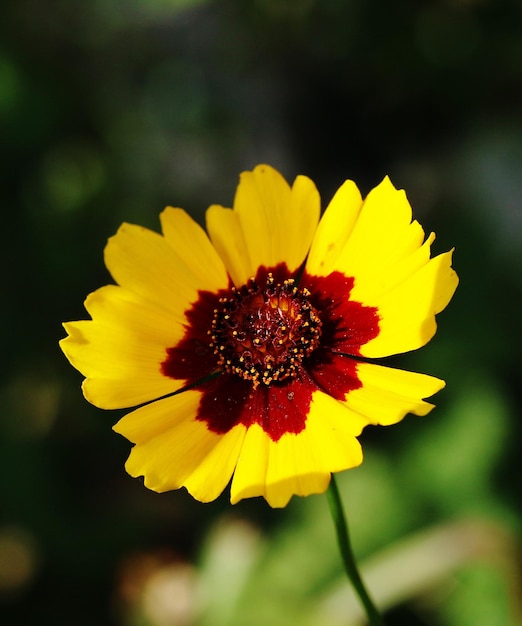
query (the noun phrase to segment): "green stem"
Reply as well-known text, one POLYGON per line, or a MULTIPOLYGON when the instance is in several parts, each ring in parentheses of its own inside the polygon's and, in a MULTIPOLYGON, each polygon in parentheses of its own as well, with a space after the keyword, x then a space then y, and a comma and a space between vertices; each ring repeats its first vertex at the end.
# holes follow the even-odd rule
POLYGON ((370 626, 384 626, 384 623, 369 594, 366 589, 358 570, 351 546, 348 527, 337 485, 333 473, 327 494, 330 510, 334 523, 336 529, 338 542, 346 573, 366 612, 370 626))

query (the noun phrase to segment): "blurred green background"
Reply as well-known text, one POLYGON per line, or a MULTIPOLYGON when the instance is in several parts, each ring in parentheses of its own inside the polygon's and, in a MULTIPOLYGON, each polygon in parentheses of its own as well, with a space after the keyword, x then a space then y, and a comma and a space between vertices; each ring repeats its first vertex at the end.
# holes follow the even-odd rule
POLYGON ((462 280, 454 301, 439 318, 439 334, 423 351, 390 360, 390 364, 440 376, 449 384, 436 398, 437 408, 428 418, 410 417, 390 429, 367 428, 362 438, 367 458, 362 467, 339 476, 356 549, 376 598, 386 607, 388 625, 507 626, 522 624, 520 549, 521 513, 522 123, 522 4, 517 0, 373 1, 369 0, 46 0, 3 0, 0 19, 1 206, 3 219, 0 390, 0 626, 339 626, 361 623, 342 573, 325 497, 294 498, 286 509, 273 511, 260 499, 229 506, 227 494, 208 506, 195 502, 184 492, 155 495, 123 472, 129 444, 110 430, 120 416, 88 406, 80 394, 81 376, 69 366, 58 348, 62 321, 85 318, 82 302, 86 294, 110 280, 101 258, 106 240, 124 220, 158 229, 158 214, 167 203, 184 207, 200 220, 211 203, 231 204, 239 172, 266 161, 292 179, 301 172, 316 181, 325 204, 346 177, 356 180, 364 194, 388 173, 396 186, 405 188, 424 229, 437 231, 436 252, 456 246, 455 266, 462 280))

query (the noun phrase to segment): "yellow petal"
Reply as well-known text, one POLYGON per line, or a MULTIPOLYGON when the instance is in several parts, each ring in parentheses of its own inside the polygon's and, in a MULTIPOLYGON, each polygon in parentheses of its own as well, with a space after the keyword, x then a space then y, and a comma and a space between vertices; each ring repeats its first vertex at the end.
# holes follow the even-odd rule
POLYGON ((305 259, 318 223, 320 211, 320 198, 314 183, 305 176, 298 176, 291 187, 276 170, 267 165, 260 165, 250 172, 244 172, 241 176, 235 197, 233 215, 226 209, 214 206, 207 212, 207 229, 214 245, 218 251, 236 285, 243 284, 256 273, 258 267, 263 266, 270 268, 280 263, 286 263, 290 271, 296 270, 305 259))
POLYGON ((380 184, 370 192, 364 202, 352 231, 337 259, 335 268, 341 271, 346 275, 354 277, 356 282, 371 283, 382 270, 392 266, 421 246, 424 238, 424 232, 418 222, 412 220, 412 210, 403 190, 396 190, 387 177, 380 184))
POLYGON ((120 408, 134 406, 174 391, 183 385, 183 381, 176 381, 166 377, 161 372, 161 363, 166 359, 166 347, 177 344, 183 335, 182 318, 178 318, 127 290, 114 285, 108 285, 90 294, 84 304, 94 320, 73 322, 63 324, 69 336, 60 342, 60 346, 72 364, 87 378, 83 386, 85 397, 99 408, 120 408))
POLYGON ((458 284, 458 278, 451 266, 452 250, 435 257, 394 288, 380 295, 365 295, 362 286, 360 290, 354 288, 352 295, 354 299, 361 301, 370 306, 376 306, 378 310, 380 331, 379 335, 361 347, 360 353, 366 357, 383 357, 416 349, 426 344, 434 336, 436 329, 435 315, 445 308, 452 296, 458 284))
POLYGON ((363 203, 355 185, 348 181, 341 187, 328 207, 318 228, 307 265, 307 271, 317 275, 327 275, 335 270, 354 278, 356 288, 379 293, 395 285, 428 261, 430 256, 430 248, 434 235, 423 245, 424 233, 418 222, 412 220, 412 210, 403 190, 396 190, 386 176, 381 184, 371 191, 363 203))
POLYGON ((184 422, 190 422, 196 416, 201 398, 201 392, 194 390, 187 390, 166 398, 161 399, 141 407, 125 415, 113 426, 113 430, 122 435, 131 442, 135 444, 144 444, 184 422))
POLYGON ((183 209, 167 207, 160 216, 163 234, 167 242, 173 249, 181 264, 185 265, 197 279, 200 289, 214 291, 228 286, 228 277, 223 263, 217 252, 210 242, 206 233, 183 209))
POLYGON ((233 479, 231 490, 231 502, 235 503, 245 497, 263 496, 272 507, 284 507, 293 495, 304 496, 325 491, 329 483, 331 473, 354 467, 362 463, 362 453, 360 445, 356 438, 367 423, 365 419, 342 404, 320 391, 313 394, 310 410, 304 430, 297 434, 287 433, 275 442, 256 424, 248 429, 233 479))
POLYGON ((246 283, 249 278, 255 276, 257 269, 252 262, 237 212, 217 205, 213 205, 206 211, 206 227, 213 244, 221 258, 234 284, 238 286, 246 283))
POLYGON ((345 402, 347 406, 364 417, 370 424, 390 425, 398 422, 404 418, 407 413, 423 416, 430 412, 434 406, 424 400, 441 390, 445 384, 443 380, 423 374, 390 368, 370 363, 357 363, 357 376, 362 384, 361 388, 348 392, 345 402))
POLYGON ((225 434, 220 436, 219 441, 201 461, 191 474, 185 481, 184 485, 194 498, 202 502, 210 502, 217 498, 223 491, 229 482, 236 466, 245 434, 245 428, 240 425, 235 427, 225 434))
POLYGON ((339 188, 330 202, 320 222, 313 240, 306 267, 309 273, 320 276, 328 275, 337 268, 337 260, 349 239, 362 207, 362 200, 360 192, 353 181, 348 180, 339 188))
POLYGON ((260 496, 264 496, 266 492, 265 488, 268 459, 271 440, 266 433, 257 423, 248 428, 245 436, 232 482, 231 489, 231 503, 235 504, 241 499, 260 496))
POLYGON ((196 419, 201 393, 196 391, 185 391, 174 396, 157 401, 140 408, 126 416, 113 429, 136 443, 125 466, 131 477, 144 476, 145 487, 158 492, 172 490, 185 486, 194 497, 203 502, 208 502, 219 496, 229 481, 236 463, 245 430, 243 426, 238 426, 223 435, 211 432, 203 422, 196 419))
POLYGON ((334 197, 320 223, 307 264, 307 272, 324 276, 336 271, 354 279, 354 285, 349 298, 366 306, 376 307, 380 321, 380 334, 361 348, 361 354, 367 357, 383 357, 419 348, 430 340, 436 329, 435 315, 447 305, 458 284, 458 277, 451 267, 451 252, 430 259, 430 248, 435 237, 433 233, 424 241, 424 232, 420 225, 412 219, 412 211, 404 191, 395 189, 387 177, 371 191, 361 206, 358 192, 353 183, 345 183, 334 197))
POLYGON ((161 235, 142 227, 124 223, 114 236, 110 238, 105 249, 105 264, 117 283, 159 307, 164 308, 176 315, 190 308, 191 304, 196 301, 201 284, 191 267, 190 261, 184 262, 161 235))

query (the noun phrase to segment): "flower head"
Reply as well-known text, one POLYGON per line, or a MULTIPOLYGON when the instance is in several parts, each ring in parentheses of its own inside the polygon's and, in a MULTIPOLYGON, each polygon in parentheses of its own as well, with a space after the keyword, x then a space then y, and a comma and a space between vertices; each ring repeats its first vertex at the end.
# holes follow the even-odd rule
POLYGON ((181 209, 168 207, 161 215, 162 235, 135 225, 123 224, 105 248, 105 263, 117 284, 104 286, 87 297, 85 306, 92 319, 64 324, 68 335, 60 344, 69 361, 84 375, 83 394, 94 405, 105 409, 137 407, 118 422, 114 428, 134 444, 125 468, 133 476, 144 476, 146 486, 159 492, 185 487, 198 501, 213 501, 231 480, 231 501, 261 495, 274 507, 285 506, 291 496, 324 492, 333 473, 360 465, 363 454, 357 437, 367 424, 391 425, 410 413, 426 415, 434 406, 424 400, 445 386, 442 380, 429 376, 385 367, 367 360, 416 349, 427 343, 436 331, 435 317, 450 301, 459 280, 451 267, 451 251, 430 259, 431 234, 428 238, 413 217, 405 193, 395 189, 387 177, 363 200, 355 184, 348 180, 339 188, 320 219, 320 199, 312 180, 299 175, 291 187, 274 168, 264 165, 242 174, 232 209, 212 205, 205 216, 208 234, 181 209))

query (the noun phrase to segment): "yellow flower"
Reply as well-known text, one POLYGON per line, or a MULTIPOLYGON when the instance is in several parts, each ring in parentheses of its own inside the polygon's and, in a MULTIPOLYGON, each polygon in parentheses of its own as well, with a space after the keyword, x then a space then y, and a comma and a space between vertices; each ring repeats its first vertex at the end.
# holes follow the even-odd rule
POLYGON ((355 184, 348 180, 339 188, 320 220, 320 198, 313 181, 299 175, 291 188, 274 168, 263 165, 241 175, 233 209, 212 205, 205 214, 208 234, 181 209, 169 207, 161 215, 162 235, 135 225, 123 224, 105 248, 105 262, 117 285, 106 285, 88 296, 85 306, 92 319, 64 324, 68 335, 60 344, 69 361, 84 375, 83 394, 96 406, 109 409, 140 406, 119 420, 114 429, 134 444, 125 468, 133 477, 144 476, 146 487, 159 492, 185 487, 196 499, 207 503, 220 495, 231 478, 231 502, 262 495, 272 507, 284 507, 292 495, 319 493, 327 488, 331 473, 360 465, 363 454, 357 437, 367 424, 391 425, 410 413, 426 415, 434 406, 424 400, 445 386, 443 380, 372 363, 367 360, 421 348, 436 331, 435 315, 447 306, 459 281, 451 266, 451 251, 430 259, 431 234, 426 240, 403 191, 396 190, 387 177, 363 200, 355 184))

